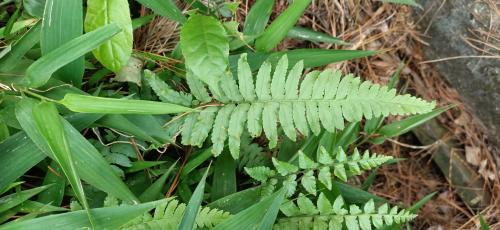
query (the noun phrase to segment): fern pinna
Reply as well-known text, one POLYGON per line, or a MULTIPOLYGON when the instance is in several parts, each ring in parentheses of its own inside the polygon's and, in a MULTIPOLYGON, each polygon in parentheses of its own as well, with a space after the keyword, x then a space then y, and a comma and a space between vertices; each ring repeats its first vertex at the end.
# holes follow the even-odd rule
POLYGON ((188 74, 186 78, 192 94, 198 100, 192 100, 191 95, 171 90, 164 82, 160 88, 157 82, 150 81, 152 87, 162 100, 185 105, 192 104, 198 104, 199 111, 181 115, 182 125, 181 132, 183 145, 201 146, 211 132, 212 150, 215 156, 221 154, 227 139, 230 152, 235 159, 239 157, 241 137, 245 127, 252 137, 260 136, 263 132, 269 141, 269 148, 277 147, 279 122, 286 136, 292 140, 297 140, 297 130, 306 137, 310 132, 318 136, 322 127, 329 131, 333 131, 344 128, 344 120, 351 122, 359 121, 364 117, 368 119, 381 116, 414 114, 429 112, 435 107, 435 103, 426 101, 409 95, 397 95, 395 90, 366 81, 362 82, 359 78, 349 74, 343 78, 338 70, 313 71, 305 75, 302 81, 303 61, 296 63, 289 71, 288 60, 286 54, 281 58, 273 70, 271 64, 267 61, 262 64, 254 80, 246 55, 242 54, 238 62, 237 75, 237 84, 234 78, 229 76, 214 86, 208 87, 212 93, 212 98, 202 82, 188 74))

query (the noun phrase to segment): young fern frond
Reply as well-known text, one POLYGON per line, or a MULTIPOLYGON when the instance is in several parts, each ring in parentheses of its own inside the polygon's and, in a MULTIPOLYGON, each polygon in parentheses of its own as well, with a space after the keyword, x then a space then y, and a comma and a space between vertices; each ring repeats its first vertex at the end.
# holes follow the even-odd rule
POLYGON ((231 75, 218 83, 219 90, 210 89, 216 102, 212 102, 207 90, 200 80, 193 78, 187 78, 187 82, 193 94, 197 100, 206 104, 202 105, 199 112, 187 115, 182 129, 182 144, 189 145, 201 146, 212 130, 213 153, 217 156, 221 153, 227 139, 230 152, 235 159, 239 157, 241 137, 245 127, 252 137, 260 136, 263 131, 269 141, 269 147, 273 148, 277 145, 278 135, 278 122, 286 135, 292 140, 296 140, 298 131, 303 135, 308 135, 311 129, 313 134, 318 135, 323 127, 330 132, 344 128, 344 119, 350 122, 360 121, 364 117, 368 119, 381 116, 414 114, 429 112, 435 107, 435 102, 428 102, 410 95, 396 95, 396 90, 366 81, 362 82, 360 78, 349 75, 342 77, 339 70, 313 71, 304 76, 302 82, 303 62, 301 61, 288 71, 288 60, 285 54, 280 60, 273 71, 270 63, 264 62, 258 71, 255 81, 248 63, 246 54, 242 54, 238 62, 237 76, 238 84, 231 75))
POLYGON ((371 230, 372 227, 379 228, 385 225, 399 224, 407 222, 413 219, 417 216, 404 209, 398 210, 398 207, 395 206, 389 209, 389 205, 386 203, 376 209, 373 199, 364 204, 362 209, 356 205, 351 205, 347 208, 344 208, 344 202, 341 196, 337 197, 333 204, 329 201, 322 192, 318 197, 316 206, 309 198, 301 194, 298 198, 296 202, 290 201, 285 202, 280 208, 281 212, 287 217, 277 219, 279 220, 274 224, 274 229, 299 229, 303 230, 310 229, 329 229, 333 230, 342 229, 344 224, 348 230, 371 230))
POLYGON ((268 182, 272 179, 281 178, 287 191, 287 197, 291 196, 295 193, 297 184, 296 179, 300 177, 300 182, 302 186, 308 193, 316 195, 316 181, 320 181, 327 189, 332 190, 332 170, 333 168, 333 175, 341 180, 346 181, 348 176, 360 175, 365 170, 369 170, 385 163, 394 158, 390 156, 371 154, 366 150, 362 156, 356 148, 353 153, 349 158, 340 146, 337 151, 333 155, 329 153, 322 147, 321 147, 317 157, 319 161, 315 162, 299 150, 299 154, 298 166, 290 163, 280 161, 274 158, 272 160, 275 170, 265 166, 260 166, 252 168, 244 168, 249 176, 265 185, 273 185, 268 182))
MULTIPOLYGON (((154 229, 166 230, 172 230, 177 229, 183 217, 186 206, 187 205, 174 199, 171 199, 164 202, 155 208, 153 216, 147 213, 131 221, 119 229, 124 230, 154 229)), ((196 218, 196 227, 201 228, 211 228, 225 220, 231 216, 231 214, 217 209, 212 209, 204 206, 199 212, 196 218)))

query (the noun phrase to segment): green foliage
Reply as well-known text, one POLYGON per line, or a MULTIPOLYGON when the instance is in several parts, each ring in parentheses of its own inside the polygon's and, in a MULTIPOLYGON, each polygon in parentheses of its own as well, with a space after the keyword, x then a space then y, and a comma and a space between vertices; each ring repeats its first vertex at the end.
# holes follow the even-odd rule
POLYGON ((372 226, 376 228, 380 228, 384 225, 391 225, 394 223, 398 224, 410 221, 417 216, 404 209, 400 209, 396 206, 390 208, 387 202, 376 209, 373 199, 367 202, 361 208, 355 204, 346 205, 342 197, 338 196, 332 204, 322 192, 317 199, 316 205, 308 198, 301 194, 295 202, 291 201, 287 201, 281 206, 280 210, 286 217, 278 219, 277 223, 274 225, 274 229, 342 229, 342 226, 346 226, 348 230, 371 230, 372 226))
POLYGON ((300 178, 301 187, 310 194, 316 195, 317 191, 316 181, 322 183, 328 190, 332 190, 332 175, 346 182, 348 176, 360 175, 364 171, 377 167, 392 159, 394 157, 374 154, 371 154, 366 150, 362 156, 356 148, 352 155, 348 157, 340 146, 335 153, 330 155, 322 146, 317 157, 317 162, 311 159, 299 150, 298 157, 298 165, 280 161, 274 158, 272 160, 275 170, 265 166, 261 166, 250 168, 245 168, 246 173, 251 177, 257 181, 269 185, 273 185, 269 181, 278 179, 283 181, 283 185, 287 191, 287 197, 292 196, 297 189, 297 185, 296 178, 300 178))
POLYGON ((259 70, 254 84, 252 73, 246 59, 247 55, 242 54, 238 63, 238 84, 232 78, 219 82, 220 90, 212 91, 215 99, 221 103, 205 107, 201 112, 189 114, 186 118, 182 131, 182 144, 189 145, 201 146, 212 129, 213 152, 215 156, 220 154, 227 138, 230 152, 236 160, 239 156, 241 137, 245 126, 252 137, 260 136, 264 132, 269 142, 269 148, 277 147, 278 135, 277 123, 280 123, 286 136, 295 142, 297 138, 296 129, 303 135, 308 135, 311 129, 316 136, 320 133, 322 127, 331 132, 344 128, 344 119, 350 122, 360 121, 364 117, 368 119, 374 117, 391 115, 402 115, 428 112, 434 108, 435 104, 407 95, 396 95, 396 91, 365 81, 351 75, 342 78, 339 71, 326 70, 322 72, 314 71, 304 76, 304 80, 300 82, 303 69, 303 62, 298 62, 289 72, 287 56, 283 56, 275 67, 271 76, 271 65, 266 61, 259 70))
MULTIPOLYGON (((226 36, 226 31, 220 22, 216 19, 210 16, 192 15, 182 28, 180 44, 187 68, 186 77, 188 81, 200 81, 204 82, 210 86, 216 86, 219 81, 228 77, 225 74, 228 64, 229 48, 229 43, 226 36)), ((209 101, 208 96, 201 88, 199 93, 192 87, 192 94, 196 96, 198 100, 205 102, 209 101)))
MULTIPOLYGON (((180 223, 186 209, 186 205, 175 199, 168 199, 168 200, 155 207, 153 216, 147 213, 133 220, 118 229, 125 230, 148 229, 163 229, 168 230, 173 229, 177 229, 180 223)), ((196 217, 195 226, 199 228, 211 228, 217 224, 227 219, 231 216, 228 212, 216 209, 213 209, 206 207, 201 208, 196 217)))
POLYGON ((103 26, 114 24, 118 26, 122 31, 92 51, 97 60, 99 60, 103 66, 112 71, 118 73, 122 67, 126 65, 132 53, 133 37, 132 23, 127 0, 87 0, 87 11, 84 26, 86 33, 93 31, 103 26))

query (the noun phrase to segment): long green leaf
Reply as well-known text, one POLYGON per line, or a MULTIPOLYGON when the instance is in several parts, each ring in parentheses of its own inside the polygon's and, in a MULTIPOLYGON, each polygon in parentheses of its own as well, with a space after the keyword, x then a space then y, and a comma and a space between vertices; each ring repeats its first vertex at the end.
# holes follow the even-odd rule
POLYGON ((398 121, 396 121, 381 127, 377 133, 381 135, 381 137, 376 137, 373 141, 377 143, 391 137, 398 136, 410 131, 416 127, 438 116, 442 113, 448 110, 454 106, 447 106, 445 107, 436 109, 430 112, 424 114, 414 115, 405 119, 398 121))
POLYGON ((267 213, 270 209, 276 202, 281 203, 283 199, 284 189, 281 190, 268 197, 246 209, 233 216, 215 227, 214 230, 221 230, 244 229, 253 229, 258 226, 260 226, 263 220, 267 213))
POLYGON ((176 161, 175 163, 170 166, 163 174, 160 178, 159 178, 149 187, 139 196, 139 199, 143 202, 147 202, 155 200, 161 197, 162 188, 163 188, 166 182, 168 177, 175 167, 177 163, 176 161))
POLYGON ((311 2, 311 0, 295 0, 290 4, 286 10, 279 15, 256 41, 255 46, 258 51, 265 52, 269 52, 274 48, 285 38, 289 31, 296 23, 305 10, 311 2))
POLYGON ((90 32, 111 24, 116 24, 121 30, 121 32, 103 43, 98 47, 92 51, 97 60, 107 68, 116 73, 118 73, 122 67, 126 65, 131 55, 133 46, 133 34, 132 21, 130 15, 129 5, 127 0, 87 0, 87 11, 84 26, 86 33, 90 32))
POLYGON ((180 39, 182 52, 185 59, 186 68, 189 69, 188 74, 192 74, 196 77, 210 86, 218 88, 216 84, 225 77, 225 72, 228 66, 229 44, 225 30, 220 22, 216 19, 210 16, 192 15, 184 25, 181 31, 180 39))
POLYGON ((327 34, 311 30, 311 29, 300 27, 292 27, 294 28, 290 29, 287 35, 288 38, 292 38, 309 41, 316 42, 321 42, 335 44, 343 45, 350 44, 340 39, 327 34))
MULTIPOLYGON (((11 223, 0 226, 0 230, 17 230, 21 229, 26 230, 51 230, 55 229, 62 230, 89 229, 91 227, 90 223, 86 217, 85 211, 76 211, 67 213, 42 217, 20 222, 11 223)), ((152 202, 142 204, 126 206, 122 206, 107 208, 99 208, 91 210, 94 218, 94 229, 116 229, 133 219, 141 215, 155 207, 162 201, 152 202)))
POLYGON ((8 195, 0 198, 0 213, 1 213, 20 204, 44 190, 50 187, 50 185, 45 185, 47 186, 42 186, 34 188, 35 189, 26 190, 8 195))
POLYGON ((53 205, 60 206, 62 202, 66 185, 66 180, 62 175, 63 173, 56 161, 52 161, 50 166, 54 171, 48 170, 47 171, 43 181, 44 185, 52 184, 52 186, 46 190, 40 193, 37 201, 43 203, 47 204, 49 203, 53 205))
POLYGON ((67 94, 62 100, 58 101, 72 111, 82 113, 91 113, 114 114, 171 114, 194 111, 193 109, 173 104, 160 102, 141 100, 131 100, 110 98, 90 96, 75 94, 67 94))
POLYGON ((212 201, 213 201, 231 194, 235 193, 237 188, 236 179, 236 162, 232 158, 229 152, 225 151, 215 160, 214 167, 214 172, 212 184, 211 197, 212 201))
POLYGON ((0 191, 2 191, 9 186, 9 184, 22 176, 26 172, 38 163, 43 160, 46 156, 29 138, 24 132, 18 132, 0 143, 0 149, 2 149, 2 154, 0 154, 0 174, 2 178, 0 181, 0 191))
POLYGON ((263 32, 269 20, 275 0, 257 0, 251 8, 245 19, 243 31, 244 35, 258 35, 263 32))
POLYGON ((33 107, 33 117, 37 130, 44 139, 50 150, 52 156, 61 168, 61 169, 68 180, 79 201, 87 211, 89 215, 89 219, 92 219, 91 214, 89 212, 89 207, 83 188, 81 181, 76 169, 72 154, 70 151, 66 134, 57 109, 52 102, 41 102, 34 106, 33 107))
MULTIPOLYGON (((44 13, 42 23, 42 29, 40 41, 40 47, 43 55, 47 54, 70 40, 82 35, 83 31, 83 9, 82 0, 46 0, 44 13)), ((84 57, 82 56, 62 67, 54 75, 59 79, 67 83, 71 83, 77 87, 80 87, 84 71, 84 57)))
POLYGON ((41 27, 41 23, 38 23, 34 26, 25 34, 14 44, 9 52, 4 56, 0 58, 0 72, 8 72, 16 67, 16 66, 23 56, 39 42, 40 36, 41 27))
MULTIPOLYGON (((69 149, 73 155, 77 171, 82 179, 99 189, 111 194, 116 197, 129 202, 137 202, 138 200, 115 173, 111 167, 94 146, 87 141, 74 127, 65 120, 61 119, 65 134, 70 142, 69 149)), ((48 156, 53 157, 50 150, 43 137, 39 133, 33 120, 32 109, 36 102, 30 99, 25 98, 16 105, 16 116, 23 129, 42 152, 48 156)))
POLYGON ((26 71, 26 76, 30 87, 38 87, 44 85, 50 78, 55 71, 90 51, 120 31, 120 29, 116 24, 111 24, 73 39, 34 62, 26 71))
POLYGON ((212 208, 215 208, 229 212, 233 214, 236 214, 245 209, 259 202, 262 197, 261 194, 261 187, 255 187, 247 189, 232 194, 225 197, 219 199, 207 205, 212 208))
POLYGON ((402 4, 414 6, 418 7, 422 9, 422 6, 419 4, 414 0, 382 0, 385 2, 391 3, 402 4))
POLYGON ((185 230, 192 229, 195 225, 196 217, 201 206, 201 203, 203 199, 204 191, 205 187, 206 179, 210 166, 209 166, 198 184, 187 205, 185 211, 178 229, 185 230))
POLYGON ((172 0, 136 0, 139 2, 143 5, 151 9, 156 13, 164 17, 171 19, 180 23, 185 23, 186 19, 182 12, 175 4, 172 0))
MULTIPOLYGON (((256 53, 248 52, 248 61, 252 71, 257 71, 262 64, 266 60, 275 65, 283 55, 287 55, 289 60, 289 68, 293 67, 297 62, 302 61, 304 62, 304 68, 312 68, 326 65, 332 63, 340 62, 368 56, 375 54, 378 51, 352 50, 335 50, 313 49, 296 49, 287 51, 268 53, 270 54, 256 53)), ((229 59, 230 61, 231 72, 236 73, 238 64, 237 64, 241 54, 236 55, 231 55, 229 59)))
MULTIPOLYGON (((22 29, 33 25, 37 23, 38 20, 33 18, 31 19, 21 20, 14 23, 13 27, 12 28, 11 33, 14 33, 22 29)), ((3 35, 6 28, 5 27, 1 27, 3 28, 0 28, 0 39, 2 39, 6 37, 3 35)))

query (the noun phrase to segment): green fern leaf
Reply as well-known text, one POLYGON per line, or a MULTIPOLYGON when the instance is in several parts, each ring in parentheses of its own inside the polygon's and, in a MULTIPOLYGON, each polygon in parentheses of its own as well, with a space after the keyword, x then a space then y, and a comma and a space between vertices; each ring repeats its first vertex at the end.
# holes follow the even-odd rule
POLYGON ((309 193, 315 195, 317 191, 316 186, 316 179, 328 189, 332 190, 332 168, 334 176, 344 181, 347 181, 348 176, 360 175, 364 170, 368 170, 381 165, 394 158, 393 157, 384 155, 370 154, 367 150, 361 157, 357 148, 349 158, 346 153, 339 147, 334 155, 327 153, 325 149, 321 147, 318 157, 318 162, 315 162, 300 151, 298 154, 299 158, 298 162, 298 166, 290 163, 280 161, 272 157, 273 164, 277 172, 277 174, 271 169, 267 167, 263 167, 245 168, 248 174, 256 180, 262 183, 271 178, 281 178, 283 185, 287 190, 286 197, 292 196, 296 190, 297 182, 293 178, 300 178, 300 182, 303 188, 309 193), (272 174, 266 172, 273 172, 272 174))
MULTIPOLYGON (((123 230, 134 230, 147 229, 170 230, 177 229, 182 219, 186 206, 185 204, 173 199, 168 199, 167 201, 163 202, 155 208, 153 216, 147 213, 142 216, 131 221, 119 229, 123 230)), ((232 214, 216 209, 212 209, 204 206, 199 212, 196 218, 196 228, 211 228, 229 218, 232 214)))
MULTIPOLYGON (((220 154, 224 142, 228 139, 230 152, 234 158, 238 158, 242 133, 246 128, 252 137, 260 136, 263 131, 269 141, 269 148, 276 147, 278 140, 278 123, 288 138, 294 141, 297 137, 297 130, 303 135, 308 135, 310 130, 316 135, 320 134, 322 127, 331 132, 344 128, 344 120, 355 122, 374 117, 423 113, 430 111, 435 107, 435 103, 422 100, 409 95, 396 95, 396 91, 367 81, 361 82, 360 78, 349 75, 342 77, 339 71, 326 70, 321 72, 313 71, 304 76, 304 80, 300 81, 304 63, 299 62, 288 71, 288 60, 285 54, 273 70, 269 62, 264 62, 258 72, 254 83, 246 55, 242 54, 238 62, 237 74, 237 84, 232 76, 226 77, 215 85, 210 85, 210 91, 215 100, 219 102, 207 107, 202 105, 199 110, 205 110, 215 106, 223 107, 218 111, 211 135, 218 135, 212 139, 217 147, 212 149, 214 155, 220 154), (217 131, 219 127, 227 127, 228 135, 223 131, 217 131), (235 109, 223 109, 229 107, 235 109)), ((201 81, 190 76, 188 71, 186 78, 192 94, 203 104, 212 101, 205 87, 201 81)), ((187 137, 186 145, 190 143, 199 144, 207 132, 203 132, 198 138, 187 137)), ((198 122, 186 118, 185 129, 196 126, 191 122, 198 122)), ((182 132, 183 138, 185 133, 192 136, 195 132, 182 132)), ((343 176, 342 172, 338 171, 338 176, 343 176)), ((344 170, 351 170, 350 166, 344 170)))
POLYGON ((279 218, 273 229, 318 229, 319 225, 323 229, 342 229, 343 224, 350 230, 371 230, 372 226, 378 228, 384 225, 390 225, 393 223, 402 223, 410 221, 417 216, 402 208, 398 213, 398 209, 395 205, 388 213, 388 204, 381 205, 376 213, 373 199, 364 204, 362 210, 359 206, 351 204, 348 209, 344 208, 344 202, 341 196, 337 196, 333 206, 322 192, 318 197, 316 205, 308 198, 300 193, 295 203, 289 200, 281 205, 280 210, 285 216, 284 218, 279 218))

